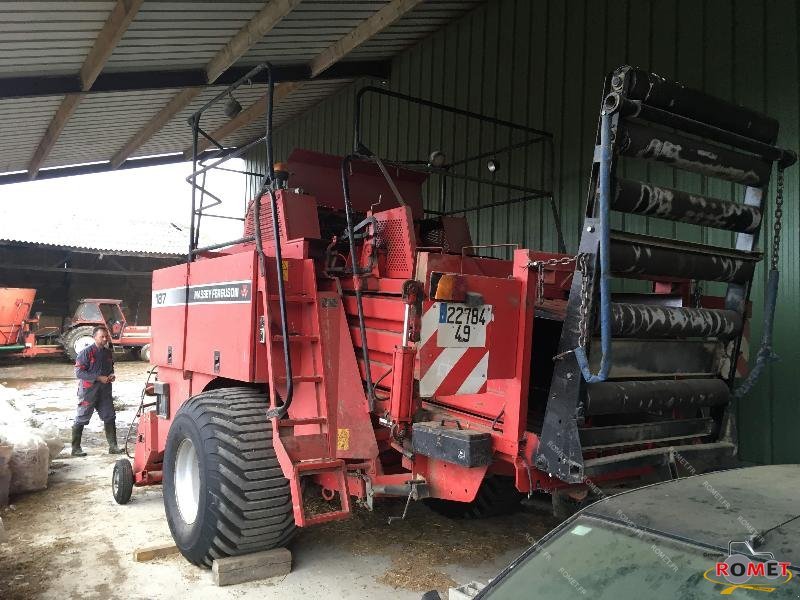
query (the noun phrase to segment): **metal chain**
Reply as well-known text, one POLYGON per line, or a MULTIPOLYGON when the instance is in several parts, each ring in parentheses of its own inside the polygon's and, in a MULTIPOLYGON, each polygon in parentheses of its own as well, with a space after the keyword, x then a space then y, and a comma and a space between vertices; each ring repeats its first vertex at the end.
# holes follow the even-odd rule
POLYGON ((588 307, 590 302, 589 291, 589 277, 587 277, 588 267, 587 254, 579 254, 577 257, 576 269, 582 272, 580 297, 581 301, 579 313, 579 339, 578 343, 581 348, 586 348, 587 338, 588 307))
POLYGON ((572 256, 542 260, 529 261, 525 268, 536 268, 538 271, 537 282, 536 303, 538 304, 542 302, 544 295, 544 269, 546 266, 565 265, 578 261, 580 255, 572 256))
POLYGON ((703 287, 701 281, 695 281, 694 289, 692 293, 694 306, 696 308, 702 308, 702 303, 703 287))
POLYGON ((579 315, 579 346, 585 348, 588 334, 587 328, 589 299, 589 278, 585 276, 588 270, 587 255, 582 253, 572 256, 543 260, 530 261, 526 266, 528 268, 535 268, 538 270, 537 285, 537 304, 542 301, 544 294, 544 269, 546 266, 567 265, 574 262, 576 265, 576 270, 582 273, 580 296, 581 300, 579 315))
POLYGON ((784 183, 784 173, 783 168, 779 166, 777 172, 776 190, 775 209, 773 225, 772 253, 770 269, 777 271, 780 251, 780 247, 782 226, 784 183))

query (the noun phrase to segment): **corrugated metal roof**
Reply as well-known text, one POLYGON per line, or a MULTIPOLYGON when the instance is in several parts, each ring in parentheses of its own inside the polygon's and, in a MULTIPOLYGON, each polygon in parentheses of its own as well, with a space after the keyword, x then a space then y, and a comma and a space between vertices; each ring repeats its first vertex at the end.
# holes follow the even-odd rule
POLYGON ((0 221, 0 244, 21 243, 73 249, 79 251, 87 251, 147 255, 179 256, 185 254, 188 247, 188 229, 167 223, 139 220, 125 217, 124 227, 119 227, 118 214, 105 215, 100 212, 88 221, 85 214, 65 213, 36 215, 36 227, 30 227, 29 216, 19 211, 12 215, 6 215, 0 221))
MULTIPOLYGON (((201 70, 265 6, 265 2, 241 1, 145 0, 103 67, 103 74, 188 69, 201 70)), ((76 75, 115 5, 113 1, 33 1, 25 2, 0 2, 0 78, 13 76, 76 75)), ((46 168, 108 161, 181 90, 162 89, 149 91, 88 93, 79 103, 41 167, 46 168)), ((236 62, 235 66, 251 66, 267 60, 279 66, 305 65, 368 18, 389 4, 390 0, 304 0, 236 62)), ((26 170, 63 97, 49 96, 0 101, 0 174, 26 170)), ((345 57, 342 62, 389 58, 485 0, 426 0, 392 26, 345 57)), ((191 132, 186 123, 188 116, 223 88, 215 85, 206 89, 131 154, 133 158, 182 152, 191 144, 191 132)), ((275 108, 275 126, 287 122, 342 87, 351 79, 308 81, 275 108)), ((256 122, 233 133, 224 143, 238 145, 261 135, 264 123, 256 122)), ((227 121, 220 105, 204 116, 203 128, 210 133, 227 121)), ((263 86, 239 89, 235 95, 245 109, 263 95, 263 86)))
POLYGON ((242 62, 254 64, 267 60, 277 63, 293 63, 308 62, 386 5, 388 0, 364 0, 344 2, 334 2, 323 0, 305 0, 242 58, 242 62))
POLYGON ((70 119, 45 163, 44 167, 53 167, 66 164, 78 154, 85 163, 107 160, 146 122, 179 90, 173 89, 132 92, 99 93, 87 96, 80 104, 70 119))
POLYGON ((140 10, 106 64, 106 70, 142 70, 166 68, 172 69, 203 66, 264 6, 264 2, 188 1, 181 2, 145 1, 140 10))
POLYGON ((22 1, 0 2, 0 76, 23 73, 54 74, 78 72, 115 2, 111 1, 22 1))
POLYGON ((0 100, 0 141, 0 172, 9 172, 25 170, 29 160, 40 141, 62 99, 60 96, 0 100))

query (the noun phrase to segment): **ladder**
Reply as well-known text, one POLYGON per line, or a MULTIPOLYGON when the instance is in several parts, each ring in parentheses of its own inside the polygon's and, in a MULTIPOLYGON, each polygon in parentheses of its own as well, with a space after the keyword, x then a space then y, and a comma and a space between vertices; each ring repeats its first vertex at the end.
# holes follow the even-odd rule
MULTIPOLYGON (((292 363, 298 370, 292 369, 291 376, 294 389, 290 412, 272 418, 276 453, 284 473, 289 481, 292 494, 295 523, 301 527, 344 518, 351 513, 345 460, 336 458, 335 411, 329 410, 321 345, 318 303, 320 299, 317 289, 313 261, 308 259, 284 259, 286 273, 302 269, 302 276, 292 278, 302 283, 283 295, 287 319, 286 338, 289 343, 292 363), (340 509, 311 515, 307 513, 302 477, 328 478, 329 488, 339 490, 340 509)), ((280 293, 268 294, 263 338, 268 338, 268 357, 270 388, 278 394, 287 387, 287 374, 282 360, 284 340, 283 327, 278 328, 279 319, 270 317, 279 313, 281 298, 280 293)), ((271 272, 275 278, 284 277, 283 267, 281 273, 271 272)))
POLYGON ((736 431, 732 403, 732 392, 754 271, 762 255, 756 250, 773 163, 782 168, 795 162, 795 154, 775 147, 778 121, 641 70, 624 65, 610 74, 605 83, 587 203, 576 264, 535 462, 536 467, 569 483, 646 466, 674 466, 676 459, 718 460, 736 455, 736 431), (742 203, 622 177, 621 161, 634 159, 729 182, 741 189, 742 203), (610 211, 696 225, 731 232, 736 236, 731 248, 610 229, 610 211), (601 314, 602 244, 604 228, 608 228, 606 269, 609 280, 644 280, 653 286, 649 293, 611 293, 605 321, 610 359, 602 360, 601 314), (724 282, 726 294, 716 305, 701 306, 687 291, 692 282, 724 282), (586 381, 574 349, 581 347, 588 356, 588 369, 602 372, 586 381))

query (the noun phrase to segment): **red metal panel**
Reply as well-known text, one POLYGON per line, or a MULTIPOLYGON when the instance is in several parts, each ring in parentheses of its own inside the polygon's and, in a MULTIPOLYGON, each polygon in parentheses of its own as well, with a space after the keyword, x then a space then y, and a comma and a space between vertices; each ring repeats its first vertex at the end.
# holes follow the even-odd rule
POLYGON ((486 390, 490 380, 512 378, 516 374, 517 342, 519 327, 520 282, 515 280, 465 275, 466 291, 482 295, 484 305, 492 305, 493 320, 486 325, 486 340, 484 346, 464 348, 444 348, 439 342, 437 332, 441 302, 423 301, 423 310, 419 356, 419 378, 421 382, 421 396, 440 396, 460 393, 474 393, 486 390), (474 385, 471 381, 485 377, 483 385, 474 385))
MULTIPOLYGON (((305 193, 315 196, 319 205, 342 209, 344 205, 341 178, 342 157, 305 150, 295 149, 288 158, 289 188, 301 188, 305 193)), ((351 203, 355 211, 366 212, 380 199, 382 208, 398 206, 395 198, 385 179, 373 162, 351 162, 350 186, 351 203)), ((404 201, 411 207, 414 218, 423 218, 421 187, 427 178, 427 174, 386 166, 404 201)))
POLYGON ((153 337, 151 347, 151 363, 160 366, 169 366, 180 369, 183 367, 184 348, 185 302, 185 293, 187 281, 187 264, 182 264, 153 271, 151 314, 151 324, 153 331, 153 337), (168 361, 169 354, 172 358, 168 361))
POLYGON ((414 232, 413 217, 410 207, 400 207, 393 209, 374 213, 377 224, 372 227, 373 243, 365 244, 361 264, 369 264, 369 253, 378 251, 378 269, 376 273, 383 277, 398 279, 408 279, 413 277, 414 261, 416 250, 416 237, 414 232))
POLYGON ((36 289, 14 288, 0 288, 0 345, 13 345, 19 343, 24 321, 29 317, 31 307, 36 293, 36 289))
POLYGON ((361 459, 367 460, 377 458, 378 451, 372 427, 368 404, 365 395, 345 314, 337 295, 330 293, 320 293, 320 334, 327 392, 332 408, 331 413, 335 415, 335 430, 330 433, 336 436, 336 458, 361 459))
POLYGON ((192 350, 186 353, 185 369, 241 381, 253 381, 253 356, 255 334, 253 292, 256 260, 254 252, 245 252, 208 260, 202 260, 192 263, 189 275, 189 295, 186 345, 192 350))
MULTIPOLYGON (((298 194, 288 190, 279 190, 276 194, 280 234, 282 243, 287 243, 292 240, 303 239, 320 239, 320 231, 316 200, 313 196, 298 194)), ((273 238, 271 203, 269 194, 265 194, 261 199, 260 207, 261 213, 260 219, 262 240, 265 246, 265 251, 271 250, 271 242, 273 238)), ((252 236, 254 232, 254 202, 250 201, 245 219, 244 236, 252 236)))

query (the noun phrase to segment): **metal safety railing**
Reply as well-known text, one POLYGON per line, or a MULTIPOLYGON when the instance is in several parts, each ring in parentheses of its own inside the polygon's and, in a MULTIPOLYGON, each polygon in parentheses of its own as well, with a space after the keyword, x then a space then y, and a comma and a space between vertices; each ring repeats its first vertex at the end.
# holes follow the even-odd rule
MULTIPOLYGON (((264 193, 269 193, 276 267, 278 275, 282 272, 282 251, 280 238, 276 192, 278 185, 275 175, 272 137, 273 127, 274 82, 271 65, 265 62, 253 68, 242 77, 219 93, 191 115, 188 120, 192 130, 192 173, 186 178, 192 187, 192 208, 190 226, 190 241, 187 262, 191 263, 201 253, 241 243, 255 242, 259 263, 259 273, 266 279, 266 257, 263 247, 261 224, 261 198, 264 193), (253 199, 253 235, 203 247, 198 247, 201 220, 203 216, 215 218, 235 218, 206 212, 222 203, 222 199, 208 191, 206 185, 206 174, 215 169, 251 175, 258 175, 262 177, 260 189, 253 199), (210 108, 226 97, 230 98, 232 92, 245 83, 250 83, 263 71, 267 77, 266 89, 267 103, 266 128, 264 136, 236 149, 227 149, 201 126, 202 116, 210 108), (244 154, 262 143, 266 145, 268 170, 266 175, 221 167, 225 163, 244 154), (201 160, 209 164, 202 164, 199 156, 199 140, 201 135, 218 150, 201 160), (212 202, 206 203, 206 197, 210 197, 212 202)), ((294 390, 285 286, 283 277, 277 276, 277 287, 286 382, 286 389, 281 405, 277 405, 277 390, 272 390, 272 403, 268 415, 279 419, 285 417, 292 402, 294 390)), ((268 295, 264 294, 265 312, 268 308, 268 295)))
POLYGON ((357 92, 354 119, 354 155, 363 159, 376 160, 377 154, 365 143, 363 121, 364 97, 369 94, 375 94, 411 104, 422 106, 432 110, 450 114, 493 126, 508 129, 509 139, 507 144, 448 162, 444 153, 434 151, 428 159, 404 159, 378 158, 378 165, 389 165, 438 176, 440 202, 443 206, 448 192, 447 181, 453 179, 519 193, 518 197, 482 205, 479 198, 477 205, 441 211, 425 208, 426 213, 438 216, 447 216, 484 210, 539 199, 548 200, 555 227, 559 252, 565 253, 566 249, 558 207, 553 196, 554 174, 554 154, 553 135, 548 132, 507 120, 373 86, 365 86, 357 92), (548 190, 469 174, 465 171, 471 166, 485 159, 507 155, 510 164, 513 152, 527 149, 541 143, 546 154, 548 190), (514 134, 522 134, 525 139, 513 141, 514 134))

